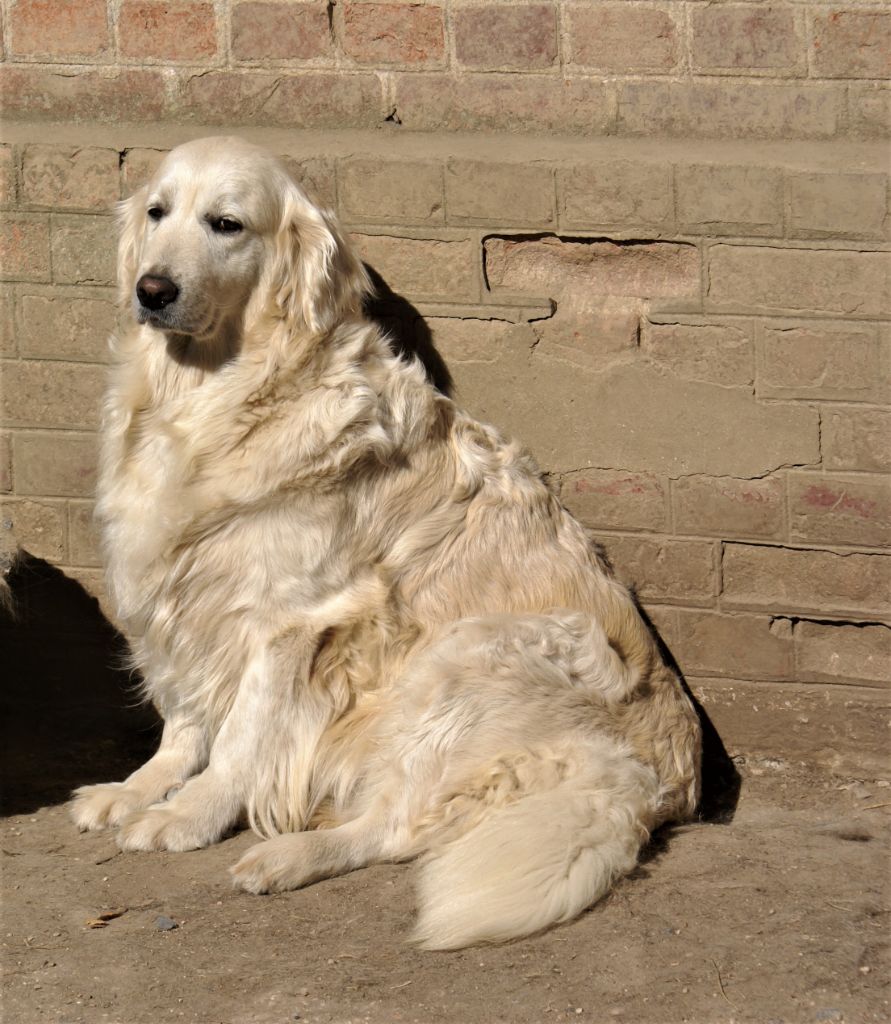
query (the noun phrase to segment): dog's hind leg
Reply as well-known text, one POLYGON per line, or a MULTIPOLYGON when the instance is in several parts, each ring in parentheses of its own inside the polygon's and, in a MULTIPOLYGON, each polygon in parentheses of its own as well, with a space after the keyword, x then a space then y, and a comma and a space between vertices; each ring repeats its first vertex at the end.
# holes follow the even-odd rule
POLYGON ((73 819, 81 830, 99 829, 119 824, 124 817, 164 799, 170 791, 181 785, 191 776, 205 767, 208 758, 209 738, 206 729, 191 721, 172 715, 165 723, 159 748, 153 757, 124 781, 83 786, 75 791, 71 811, 73 819))

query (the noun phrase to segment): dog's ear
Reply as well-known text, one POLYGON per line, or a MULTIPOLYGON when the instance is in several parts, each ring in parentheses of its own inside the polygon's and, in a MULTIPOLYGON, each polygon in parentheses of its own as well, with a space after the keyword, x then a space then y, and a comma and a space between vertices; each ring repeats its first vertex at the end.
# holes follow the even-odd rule
POLYGON ((332 214, 318 208, 295 186, 291 185, 284 203, 281 221, 275 240, 271 276, 271 295, 283 318, 296 329, 316 335, 325 333, 346 315, 360 312, 364 296, 372 290, 370 280, 352 245, 344 235, 332 214))
POLYGON ((146 217, 145 207, 148 187, 144 186, 127 199, 117 204, 116 210, 119 234, 118 253, 118 277, 119 299, 124 306, 129 302, 134 284, 138 265, 139 249, 145 225, 146 217))

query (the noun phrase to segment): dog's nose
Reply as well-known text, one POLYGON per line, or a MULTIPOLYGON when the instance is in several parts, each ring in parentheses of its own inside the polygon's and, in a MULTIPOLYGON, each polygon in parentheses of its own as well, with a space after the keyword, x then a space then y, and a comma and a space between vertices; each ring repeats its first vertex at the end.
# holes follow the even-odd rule
POLYGON ((179 288, 173 281, 166 277, 159 276, 143 275, 138 281, 136 287, 136 294, 141 305, 150 310, 157 310, 165 307, 175 301, 179 293, 179 288))

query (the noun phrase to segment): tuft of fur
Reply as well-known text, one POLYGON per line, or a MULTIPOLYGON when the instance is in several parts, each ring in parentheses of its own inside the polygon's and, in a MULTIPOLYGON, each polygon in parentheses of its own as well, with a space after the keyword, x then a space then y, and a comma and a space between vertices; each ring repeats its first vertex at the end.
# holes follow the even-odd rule
POLYGON ((152 180, 121 206, 119 268, 128 325, 112 345, 113 366, 104 408, 97 510, 110 594, 132 639, 133 661, 165 723, 156 755, 124 781, 80 788, 72 813, 81 829, 115 827, 125 850, 187 850, 209 845, 244 818, 265 838, 231 869, 236 885, 257 893, 293 888, 368 864, 421 857, 417 942, 441 949, 526 935, 579 914, 631 868, 650 831, 664 821, 691 815, 698 799, 700 734, 696 714, 625 589, 618 583, 584 531, 549 490, 530 455, 433 389, 417 361, 399 359, 361 309, 369 278, 333 215, 316 207, 272 155, 226 136, 189 143, 171 152, 152 180), (149 311, 134 296, 141 275, 168 277, 178 287, 174 302, 149 311), (222 217, 240 229, 221 233, 213 227, 222 217))

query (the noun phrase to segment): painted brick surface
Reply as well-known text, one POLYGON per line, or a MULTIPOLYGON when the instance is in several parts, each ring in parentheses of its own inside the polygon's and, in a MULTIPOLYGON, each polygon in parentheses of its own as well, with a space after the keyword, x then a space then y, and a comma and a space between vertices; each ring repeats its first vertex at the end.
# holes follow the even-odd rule
POLYGON ((456 59, 463 66, 474 69, 498 70, 503 69, 514 70, 543 69, 553 65, 557 57, 557 21, 555 4, 521 4, 509 6, 482 4, 456 8, 453 14, 456 59))
POLYGON ((330 32, 327 6, 320 0, 307 0, 307 2, 289 3, 249 2, 237 4, 232 10, 231 33, 232 56, 237 60, 264 62, 272 60, 306 60, 329 57, 333 51, 333 40, 330 32))
POLYGON ((581 3, 567 4, 564 10, 569 41, 569 64, 608 73, 668 73, 676 68, 681 58, 682 48, 677 21, 680 11, 659 6, 607 2, 594 5, 581 3))

